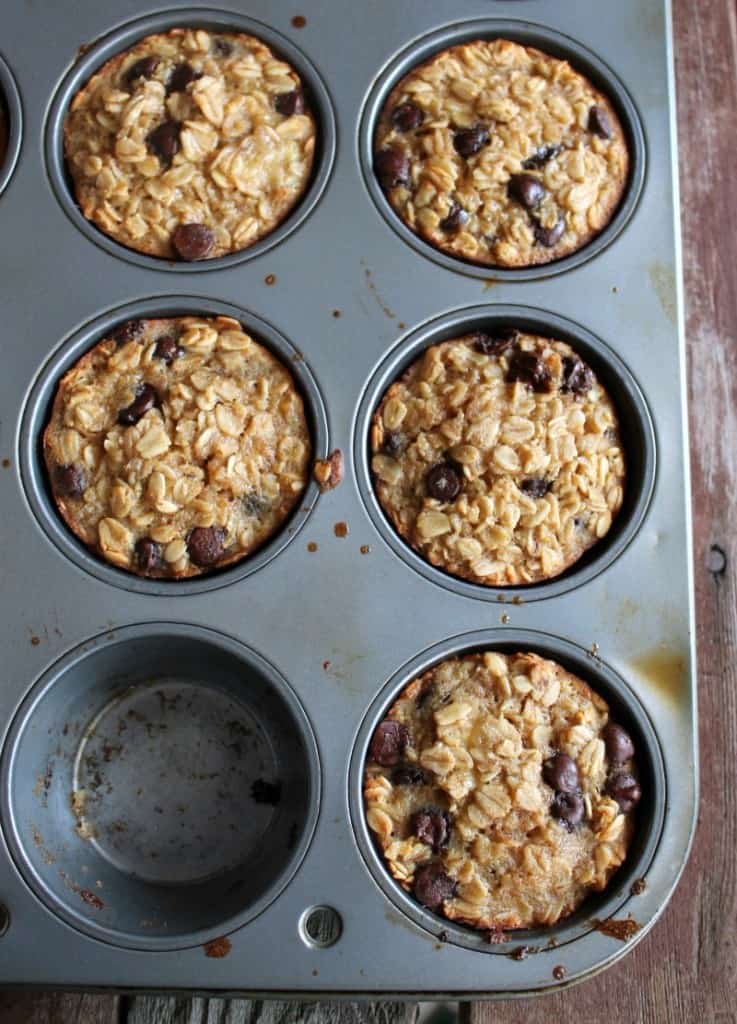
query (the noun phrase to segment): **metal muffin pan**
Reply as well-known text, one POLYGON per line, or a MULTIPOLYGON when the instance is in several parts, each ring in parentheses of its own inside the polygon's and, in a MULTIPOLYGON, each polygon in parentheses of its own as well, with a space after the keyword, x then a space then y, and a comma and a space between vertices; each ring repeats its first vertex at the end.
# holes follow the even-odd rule
POLYGON ((612 718, 625 726, 634 738, 644 798, 637 810, 637 829, 627 859, 603 893, 593 895, 573 914, 554 926, 535 929, 517 930, 510 934, 512 944, 536 951, 552 942, 557 947, 580 938, 593 930, 597 920, 607 920, 617 913, 630 894, 632 883, 645 876, 660 838, 667 796, 662 756, 653 726, 634 694, 622 679, 599 659, 566 640, 534 631, 510 628, 477 631, 448 639, 423 652, 398 671, 377 696, 360 728, 352 756, 349 780, 349 800, 358 843, 364 858, 378 885, 408 917, 435 935, 445 931, 444 940, 478 952, 507 956, 506 944, 489 944, 485 932, 453 923, 421 906, 386 871, 382 855, 361 812, 364 764, 373 732, 393 703, 409 683, 442 661, 489 649, 505 652, 531 651, 552 659, 588 682, 609 704, 612 718))
POLYGON ((496 601, 522 599, 526 602, 563 593, 592 579, 607 567, 623 552, 642 524, 655 483, 656 451, 654 428, 646 402, 635 380, 615 352, 582 327, 550 312, 526 307, 495 304, 456 310, 419 327, 391 351, 372 377, 361 401, 354 440, 353 459, 359 487, 368 512, 387 544, 414 569, 429 579, 458 593, 481 600, 496 601), (488 587, 453 576, 422 558, 397 532, 381 507, 371 473, 370 432, 373 414, 387 389, 429 346, 479 330, 493 331, 508 325, 568 342, 591 366, 615 403, 619 417, 627 471, 627 484, 623 506, 607 535, 559 577, 534 584, 503 587, 488 587))
POLYGON ((23 132, 23 113, 21 101, 17 86, 11 70, 0 54, 0 104, 7 118, 7 145, 4 158, 0 164, 0 195, 4 192, 10 181, 17 162, 20 151, 23 132))
POLYGON ((7 594, 0 623, 5 669, 0 685, 1 790, 0 902, 10 923, 0 939, 0 984, 175 989, 282 994, 383 994, 479 997, 539 992, 588 977, 627 952, 660 915, 685 863, 695 819, 697 782, 689 500, 669 3, 658 0, 561 4, 547 0, 444 0, 402 6, 383 0, 347 8, 333 0, 297 8, 267 0, 249 2, 249 26, 324 85, 323 157, 335 150, 334 167, 308 217, 303 202, 282 229, 236 258, 190 265, 174 290, 168 262, 139 258, 83 223, 59 174, 58 119, 73 87, 107 54, 166 22, 240 26, 241 13, 175 3, 147 20, 137 0, 79 0, 73 16, 25 5, 4 23, 3 52, 13 68, 25 117, 25 141, 10 188, 0 199, 2 258, 4 351, 10 354, 0 381, 1 566, 7 594), (522 960, 490 954, 477 935, 426 913, 393 886, 369 840, 357 789, 361 760, 372 725, 408 675, 450 651, 482 644, 538 649, 579 670, 636 733, 648 783, 632 856, 606 891, 548 934, 516 934, 493 954, 528 945, 539 952, 522 960), (181 583, 139 581, 97 561, 59 522, 47 492, 37 444, 57 376, 110 326, 128 315, 189 311, 232 314, 289 364, 306 400, 318 455, 340 447, 347 463, 340 487, 318 498, 315 489, 270 545, 232 571, 181 583), (389 531, 369 488, 365 434, 372 403, 414 352, 461 326, 515 320, 567 338, 591 361, 616 400, 630 453, 631 497, 609 539, 557 582, 493 593, 418 569, 404 543, 389 531), (585 71, 607 73, 620 108, 632 98, 631 131, 642 131, 641 189, 615 238, 588 246, 575 266, 563 260, 532 280, 419 254, 368 188, 365 147, 373 101, 428 41, 503 33, 553 48, 553 36, 585 71), (304 800, 282 807, 302 814, 298 846, 286 853, 278 814, 260 833, 250 789, 266 771, 251 763, 232 805, 199 778, 192 801, 181 750, 192 748, 192 773, 239 776, 237 753, 199 771, 191 721, 175 709, 177 692, 192 698, 200 740, 222 738, 228 700, 257 722, 270 754, 260 759, 282 772, 303 765, 304 800), (136 725, 127 761, 112 750, 121 706, 141 713, 150 726, 173 725, 158 744, 136 725), (184 806, 184 831, 193 842, 173 864, 163 856, 177 820, 157 796, 184 806), (74 790, 88 789, 89 773, 97 791, 82 815, 96 837, 82 839, 70 802, 74 790), (136 772, 168 777, 136 802, 136 772), (153 851, 171 866, 170 912, 153 851), (307 754, 287 756, 292 714, 307 754), (319 912, 333 917, 329 940, 313 922, 319 912), (233 835, 216 850, 206 844, 219 827, 233 835), (152 914, 140 914, 144 886, 150 885, 152 914), (258 833, 258 867, 247 856, 258 833), (227 898, 219 885, 244 880, 227 898), (47 791, 48 755, 56 762, 47 791))

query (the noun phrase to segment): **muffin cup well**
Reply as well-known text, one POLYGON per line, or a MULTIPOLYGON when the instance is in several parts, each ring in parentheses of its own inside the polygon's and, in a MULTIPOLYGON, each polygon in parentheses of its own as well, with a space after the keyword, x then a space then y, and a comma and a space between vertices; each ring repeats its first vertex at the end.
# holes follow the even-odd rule
POLYGON ((547 311, 521 306, 492 305, 468 307, 445 314, 421 326, 400 341, 374 371, 360 401, 354 435, 354 462, 359 489, 367 511, 375 527, 394 553, 420 574, 456 593, 487 601, 531 601, 562 594, 591 580, 614 562, 624 551, 639 529, 645 517, 655 483, 656 451, 654 428, 646 402, 630 371, 612 349, 580 325, 547 311), (626 475, 623 504, 608 533, 561 575, 538 583, 500 587, 485 586, 456 577, 432 565, 400 536, 383 511, 374 486, 371 469, 370 433, 372 417, 388 387, 431 345, 479 330, 492 332, 507 325, 567 342, 592 368, 612 399, 617 410, 625 453, 626 475))
POLYGON ((188 273, 223 269, 262 255, 288 237, 315 208, 329 180, 335 155, 336 141, 336 122, 329 94, 318 71, 301 50, 279 32, 256 20, 239 14, 205 8, 194 7, 174 10, 137 19, 107 34, 88 49, 63 78, 53 98, 45 126, 45 156, 50 183, 60 205, 75 226, 94 243, 113 255, 148 269, 188 273), (259 38, 292 65, 302 80, 316 119, 318 132, 313 171, 305 192, 287 217, 266 236, 248 248, 221 257, 188 263, 154 257, 135 251, 116 241, 84 217, 76 201, 73 184, 66 168, 63 137, 64 121, 74 96, 105 62, 150 34, 189 26, 224 32, 243 32, 259 38))
POLYGON ((23 113, 20 95, 13 74, 4 59, 0 55, 0 102, 7 116, 8 126, 8 132, 7 145, 4 158, 0 163, 0 196, 9 183, 16 166, 20 152, 23 130, 23 113))
POLYGON ((186 624, 155 623, 129 626, 95 638, 74 649, 48 669, 27 696, 12 725, 2 757, 0 805, 6 838, 19 871, 33 892, 51 911, 80 931, 113 945, 146 950, 186 948, 229 933, 259 915, 291 881, 309 845, 317 818, 321 787, 318 754, 311 726, 295 694, 275 668, 254 651, 220 633, 186 624))
POLYGON ((561 945, 582 938, 626 906, 634 882, 645 877, 660 839, 666 808, 666 777, 659 742, 650 719, 630 688, 610 667, 571 641, 538 631, 506 628, 502 630, 479 630, 449 638, 422 652, 399 669, 383 687, 368 710, 358 732, 351 756, 348 799, 355 837, 367 868, 378 886, 397 908, 416 924, 451 943, 475 951, 507 956, 520 945, 532 952, 561 945), (488 944, 486 932, 455 923, 424 908, 391 877, 366 820, 363 796, 363 776, 369 746, 375 729, 408 683, 445 659, 493 649, 505 653, 532 652, 555 661, 587 683, 609 704, 613 717, 625 727, 634 740, 643 795, 635 820, 635 833, 626 860, 615 873, 604 891, 590 895, 574 913, 553 926, 505 931, 508 941, 498 945, 488 944))
POLYGON ((381 71, 372 86, 363 106, 358 135, 358 157, 366 187, 376 207, 392 229, 412 248, 441 266, 471 276, 485 279, 519 281, 539 279, 555 275, 579 266, 601 252, 620 234, 635 211, 645 178, 646 164, 645 137, 638 112, 625 86, 606 64, 580 43, 547 27, 520 20, 484 18, 462 21, 435 31, 413 42, 394 57, 381 71), (374 170, 373 144, 376 125, 388 96, 400 80, 415 67, 445 49, 477 39, 506 38, 526 46, 532 46, 554 57, 568 61, 610 99, 621 121, 630 151, 630 171, 623 198, 607 226, 587 244, 563 259, 531 267, 510 268, 476 264, 442 252, 410 229, 393 209, 377 180, 374 170))
POLYGON ((305 411, 312 438, 314 459, 325 459, 328 449, 327 415, 318 386, 301 354, 271 325, 256 316, 230 304, 208 299, 177 296, 142 300, 119 307, 84 325, 58 348, 41 370, 31 389, 23 411, 19 439, 19 465, 25 496, 39 525, 49 540, 77 566, 101 580, 134 592, 168 596, 189 595, 217 589, 250 575, 270 562, 297 534, 313 509, 319 494, 318 486, 311 480, 292 514, 262 547, 230 568, 185 580, 147 579, 115 568, 85 546, 65 524, 55 506, 43 457, 42 439, 58 383, 65 372, 116 325, 128 320, 165 316, 227 316, 238 320, 244 328, 281 360, 290 372, 305 403, 305 411))

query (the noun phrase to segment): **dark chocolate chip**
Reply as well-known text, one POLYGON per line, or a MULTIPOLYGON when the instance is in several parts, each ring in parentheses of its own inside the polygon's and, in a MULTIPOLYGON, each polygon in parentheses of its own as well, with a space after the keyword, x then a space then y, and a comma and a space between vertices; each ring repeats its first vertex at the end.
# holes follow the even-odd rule
POLYGON ((272 783, 260 778, 252 782, 251 791, 251 797, 256 803, 274 806, 278 805, 281 799, 281 782, 278 780, 272 783))
POLYGON ((581 360, 575 356, 566 356, 563 360, 563 368, 561 386, 561 390, 578 395, 589 391, 594 383, 594 376, 592 370, 581 360))
POLYGON ((187 546, 190 559, 199 567, 208 567, 217 563, 223 555, 224 547, 224 532, 221 527, 211 526, 209 527, 196 527, 191 531, 187 540, 187 546))
POLYGON ((154 352, 154 356, 160 359, 167 364, 169 364, 184 354, 184 350, 171 335, 166 335, 158 339, 154 352))
POLYGON ((418 869, 415 875, 414 888, 414 894, 420 903, 432 910, 440 909, 444 901, 453 897, 456 891, 457 883, 436 864, 429 864, 418 869))
POLYGON ((179 150, 179 138, 181 127, 181 122, 174 120, 167 120, 162 123, 147 136, 147 145, 151 152, 158 157, 162 164, 168 167, 171 163, 173 158, 179 150))
POLYGON ((449 502, 454 500, 461 491, 463 476, 461 469, 457 464, 451 461, 444 461, 434 465, 427 473, 425 479, 425 486, 428 496, 442 502, 449 502))
POLYGON ((63 497, 78 498, 83 494, 87 484, 85 472, 75 465, 58 465, 53 474, 53 489, 56 494, 63 497))
POLYGON ((605 743, 607 756, 612 764, 617 765, 622 764, 634 756, 635 750, 634 744, 628 733, 619 724, 609 721, 602 731, 602 737, 605 743))
POLYGON ((540 498, 546 495, 552 486, 552 482, 542 478, 526 478, 520 483, 519 487, 520 491, 530 497, 535 498, 540 498))
POLYGON ((564 148, 562 144, 549 144, 539 147, 533 155, 523 161, 522 166, 525 170, 539 169, 562 152, 564 148))
POLYGON ((214 247, 215 241, 214 231, 203 224, 191 223, 178 226, 172 237, 172 244, 176 252, 181 259, 188 262, 200 260, 207 257, 214 247))
POLYGON ((551 805, 551 815, 557 819, 570 831, 583 820, 584 812, 584 802, 581 793, 572 793, 556 792, 555 796, 551 805))
POLYGON ((135 552, 137 564, 143 572, 148 572, 160 565, 162 552, 159 544, 149 538, 140 538, 135 546, 135 552))
POLYGON ((286 117, 290 117, 294 115, 303 114, 305 110, 304 95, 302 89, 298 87, 291 91, 278 94, 275 98, 274 103, 276 111, 286 117))
POLYGON ((132 403, 119 411, 117 421, 120 425, 129 426, 136 424, 149 410, 160 404, 159 396, 155 388, 149 384, 142 384, 137 388, 135 397, 132 403))
POLYGON ((576 762, 568 755, 560 751, 543 764, 543 778, 548 785, 555 790, 566 794, 578 792, 580 786, 578 769, 576 762))
POLYGON ((168 79, 166 87, 167 94, 184 92, 191 83, 202 78, 202 72, 196 71, 190 64, 183 62, 174 67, 168 79))
POLYGON ((633 810, 640 800, 642 795, 641 788, 634 777, 630 773, 620 772, 610 778, 607 785, 607 792, 618 804, 622 813, 627 813, 633 810))
POLYGON ((466 158, 470 157, 476 154, 490 142, 490 134, 488 129, 484 126, 479 124, 471 128, 458 131, 454 134, 453 143, 454 147, 459 154, 466 158))
POLYGON ((590 108, 588 122, 588 130, 602 138, 610 140, 613 136, 613 132, 609 116, 605 109, 599 106, 595 105, 590 108))
POLYGON ((493 334, 481 331, 477 332, 473 337, 474 346, 477 351, 485 355, 500 355, 509 350, 517 339, 519 333, 516 328, 499 328, 493 334))
POLYGON ((431 846, 435 854, 439 853, 442 848, 447 845, 450 835, 450 819, 447 813, 428 808, 424 808, 415 813, 412 820, 412 831, 419 840, 431 846))
POLYGON ((521 173, 510 176, 507 188, 509 197, 529 210, 534 209, 545 198, 546 192, 542 184, 538 178, 529 174, 521 173))
POLYGON ((376 174, 382 187, 386 190, 401 186, 407 186, 410 182, 410 164, 409 157, 400 149, 394 147, 381 150, 376 156, 374 164, 376 174))
POLYGON ((382 447, 383 451, 392 456, 399 454, 402 450, 404 446, 404 439, 402 434, 398 431, 389 431, 384 434, 382 447))
POLYGON ((388 719, 380 723, 373 735, 368 755, 379 764, 383 766, 393 766, 398 764, 404 751, 409 743, 409 732, 405 724, 388 719))
POLYGON ((453 203, 449 213, 444 219, 439 222, 439 226, 441 230, 447 233, 454 233, 461 229, 466 224, 469 219, 469 214, 461 207, 457 203, 453 203))
POLYGON ((392 777, 392 783, 395 785, 401 785, 418 786, 427 784, 427 777, 424 771, 419 767, 412 765, 401 765, 394 770, 392 777))
POLYGON ((536 223, 534 231, 536 242, 544 247, 551 248, 555 246, 561 238, 564 233, 566 224, 564 217, 559 216, 557 220, 553 226, 548 228, 544 227, 540 224, 536 223))
POLYGON ((111 338, 120 346, 138 338, 143 333, 144 327, 144 323, 140 320, 132 320, 119 325, 111 334, 111 338))
POLYGON ((424 111, 412 102, 406 102, 397 106, 394 110, 391 117, 393 125, 399 132, 406 132, 414 130, 422 124, 425 116, 424 111))
POLYGON ((125 73, 124 78, 127 84, 131 85, 140 78, 148 79, 152 77, 156 70, 160 62, 158 57, 151 55, 140 59, 130 66, 125 73))
POLYGON ((549 390, 550 384, 550 373, 540 357, 533 352, 516 349, 511 355, 506 376, 507 382, 521 381, 539 392, 549 390))
POLYGON ((232 55, 233 49, 231 42, 221 37, 218 37, 214 40, 212 49, 215 55, 222 57, 228 57, 232 55))

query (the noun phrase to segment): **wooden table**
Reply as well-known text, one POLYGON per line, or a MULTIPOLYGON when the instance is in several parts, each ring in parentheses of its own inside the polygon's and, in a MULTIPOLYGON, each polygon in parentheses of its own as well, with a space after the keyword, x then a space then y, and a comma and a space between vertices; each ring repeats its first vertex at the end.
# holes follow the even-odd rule
MULTIPOLYGON (((663 918, 630 956, 602 975, 567 992, 535 1000, 466 1004, 462 1014, 467 1024, 539 1024, 570 1020, 583 1024, 612 1020, 619 1024, 734 1024, 737 1020, 737 853, 737 594, 732 566, 737 563, 737 205, 733 180, 737 172, 737 5, 734 0, 674 0, 676 39, 682 211, 689 361, 697 627, 700 678, 701 806, 695 846, 685 875, 663 918)), ((412 1004, 380 1003, 361 1004, 256 1002, 232 1000, 15 993, 0 995, 1 1024, 257 1024, 339 1024, 393 1020, 393 1024, 412 1024, 417 1012, 412 1004)))

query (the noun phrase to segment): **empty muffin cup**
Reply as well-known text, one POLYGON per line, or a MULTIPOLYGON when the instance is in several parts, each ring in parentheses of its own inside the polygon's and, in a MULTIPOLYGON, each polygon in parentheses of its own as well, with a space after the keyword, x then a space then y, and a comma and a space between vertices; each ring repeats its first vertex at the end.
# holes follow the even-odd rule
POLYGON ((49 909, 78 930, 114 945, 139 949, 172 949, 190 947, 229 933, 256 917, 277 897, 295 874, 311 840, 319 805, 320 773, 314 734, 298 699, 278 671, 261 656, 223 634, 194 626, 162 623, 130 626, 94 638, 64 656, 35 684, 12 725, 2 759, 2 819, 12 855, 27 884, 49 909))
POLYGON ((7 63, 0 57, 0 195, 4 191, 10 180, 17 162, 21 146, 23 118, 21 100, 15 80, 7 63))
MULTIPOLYGON (((570 641, 534 630, 479 630, 448 639, 421 653, 397 672, 378 695, 359 730, 351 762, 349 799, 356 837, 367 866, 381 890, 410 920, 450 942, 477 951, 507 954, 520 942, 532 950, 577 940, 622 909, 646 874, 661 834, 666 798, 664 767, 658 740, 646 712, 621 678, 612 669, 570 641), (514 749, 520 738, 511 724, 515 699, 534 704, 533 693, 551 710, 552 731, 541 721, 519 750, 514 749), (576 756, 576 761, 557 748, 543 766, 544 788, 531 744, 545 746, 554 733, 576 756), (506 673, 505 662, 520 674, 505 677, 512 691, 491 716, 481 710, 500 688, 492 678, 506 673), (550 806, 550 842, 559 852, 550 856, 545 849, 546 815, 535 802, 549 786, 556 791, 550 806), (424 747, 417 763, 409 747, 428 738, 428 708, 445 739, 424 747), (592 836, 586 823, 595 814, 597 848, 588 862, 574 851, 592 836), (451 735, 463 735, 462 715, 470 713, 472 746, 453 749, 451 735), (584 884, 567 906, 556 902, 576 878, 584 884), (588 781, 605 769, 601 757, 608 759, 608 774, 601 790, 588 789, 588 781), (606 721, 601 741, 588 742, 583 732, 595 731, 606 721), (568 857, 576 870, 570 877, 561 866, 568 857), (455 768, 440 763, 458 751, 455 768), (618 866, 612 873, 612 855, 619 841, 618 866), (513 866, 521 841, 525 845, 520 864, 513 866), (560 726, 568 713, 576 726, 560 726), (432 783, 443 777, 443 788, 432 783), (483 697, 477 683, 484 680, 483 697)), ((522 713, 528 725, 531 708, 522 713)))

